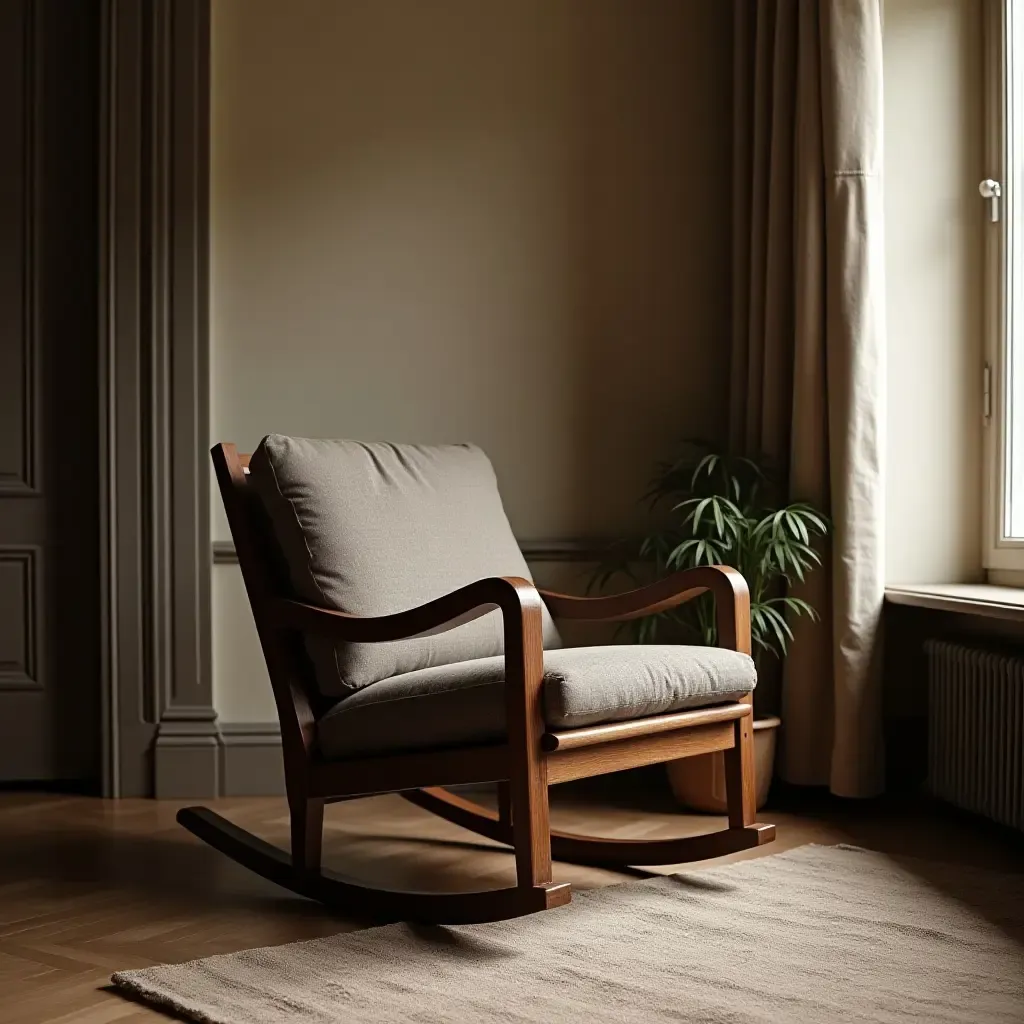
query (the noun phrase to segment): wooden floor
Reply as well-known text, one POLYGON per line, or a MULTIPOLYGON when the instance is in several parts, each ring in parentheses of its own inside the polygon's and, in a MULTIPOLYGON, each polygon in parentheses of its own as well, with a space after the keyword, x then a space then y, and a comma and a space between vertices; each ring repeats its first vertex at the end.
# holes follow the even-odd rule
MULTIPOLYGON (((330 916, 320 908, 254 878, 193 838, 174 823, 175 803, 135 800, 118 802, 43 794, 0 793, 0 1020, 5 1024, 105 1024, 112 1021, 154 1021, 168 1018, 116 996, 107 986, 112 971, 325 935, 366 924, 330 916)), ((507 884, 515 874, 509 854, 394 797, 380 797, 327 808, 325 861, 374 881, 409 888, 458 889, 507 884)), ((836 801, 790 803, 760 813, 760 819, 778 824, 778 842, 728 859, 764 856, 807 843, 849 842, 886 852, 1018 871, 1024 869, 1020 843, 981 824, 915 804, 840 804, 836 801)), ((678 814, 660 774, 650 771, 553 790, 555 827, 618 837, 655 838, 706 831, 721 824, 718 818, 678 814)), ((211 804, 240 824, 286 847, 287 817, 282 799, 235 799, 211 804)), ((630 880, 628 874, 556 864, 555 877, 585 888, 630 880)))

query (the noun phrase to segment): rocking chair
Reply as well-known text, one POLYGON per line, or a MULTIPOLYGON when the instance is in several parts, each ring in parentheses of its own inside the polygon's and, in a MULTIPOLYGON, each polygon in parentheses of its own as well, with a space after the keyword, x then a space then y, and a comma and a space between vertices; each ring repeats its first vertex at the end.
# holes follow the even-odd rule
POLYGON ((450 924, 499 920, 557 907, 570 901, 570 884, 552 882, 552 858, 601 866, 664 865, 715 857, 773 841, 775 826, 754 823, 755 807, 749 597, 743 576, 719 565, 685 570, 644 588, 610 597, 580 598, 539 590, 533 585, 502 508, 490 462, 476 447, 367 444, 268 435, 250 458, 226 443, 212 448, 213 463, 276 700, 281 729, 291 828, 290 855, 203 807, 182 808, 177 820, 196 836, 266 879, 346 913, 450 924), (514 848, 518 884, 504 889, 451 894, 380 890, 336 874, 320 866, 324 804, 391 791, 473 832, 514 848), (550 830, 548 785, 714 751, 725 751, 729 827, 709 834, 656 841, 614 840, 550 830), (619 622, 675 607, 709 590, 714 596, 719 647, 616 646, 563 649, 552 618, 619 622), (493 812, 443 787, 497 782, 498 810, 493 812))

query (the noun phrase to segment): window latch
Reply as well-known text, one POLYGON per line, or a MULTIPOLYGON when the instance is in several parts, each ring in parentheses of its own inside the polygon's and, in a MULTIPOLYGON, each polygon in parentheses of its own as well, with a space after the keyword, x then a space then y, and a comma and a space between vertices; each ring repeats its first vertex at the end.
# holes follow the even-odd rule
POLYGON ((989 202, 989 218, 992 223, 997 223, 1000 219, 1000 200, 1002 192, 1000 183, 992 179, 985 179, 980 182, 978 187, 980 195, 989 202))

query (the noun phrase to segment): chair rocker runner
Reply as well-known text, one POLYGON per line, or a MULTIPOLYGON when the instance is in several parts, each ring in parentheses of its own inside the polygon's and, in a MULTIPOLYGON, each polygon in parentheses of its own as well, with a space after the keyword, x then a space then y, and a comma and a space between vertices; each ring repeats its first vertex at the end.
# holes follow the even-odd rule
POLYGON ((552 859, 607 866, 672 864, 715 857, 774 840, 774 825, 756 824, 749 603, 745 581, 735 570, 719 566, 688 569, 646 587, 612 597, 578 598, 536 589, 512 536, 486 455, 471 446, 413 446, 324 441, 269 435, 250 458, 226 443, 212 448, 213 462, 270 677, 280 721, 291 828, 291 854, 262 841, 204 807, 183 808, 177 821, 204 841, 270 881, 349 914, 452 924, 498 920, 556 907, 570 901, 570 884, 552 882, 552 859), (323 814, 327 802, 393 791, 450 822, 514 848, 517 884, 503 889, 452 894, 380 890, 333 873, 321 865, 323 814), (725 755, 729 827, 709 834, 657 841, 614 840, 550 830, 547 787, 556 783, 721 750, 725 755), (637 646, 562 649, 553 619, 619 622, 675 607, 709 590, 713 595, 720 648, 637 646), (444 788, 474 783, 498 783, 497 813, 444 788))

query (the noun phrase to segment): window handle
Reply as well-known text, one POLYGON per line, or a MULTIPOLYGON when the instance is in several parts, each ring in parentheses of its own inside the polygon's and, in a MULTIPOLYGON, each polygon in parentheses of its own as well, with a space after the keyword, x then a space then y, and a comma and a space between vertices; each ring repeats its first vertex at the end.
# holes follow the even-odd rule
POLYGON ((1000 209, 999 202, 1002 192, 1000 183, 992 179, 985 179, 980 182, 978 187, 980 195, 989 202, 989 209, 990 221, 994 223, 998 222, 1000 218, 1000 209))

